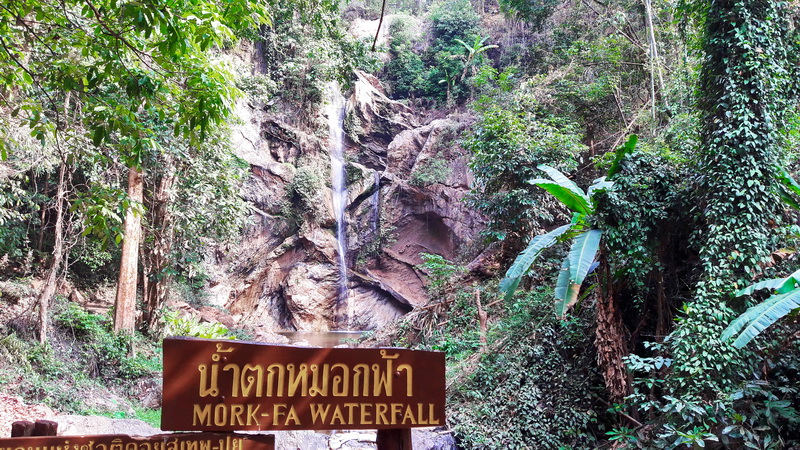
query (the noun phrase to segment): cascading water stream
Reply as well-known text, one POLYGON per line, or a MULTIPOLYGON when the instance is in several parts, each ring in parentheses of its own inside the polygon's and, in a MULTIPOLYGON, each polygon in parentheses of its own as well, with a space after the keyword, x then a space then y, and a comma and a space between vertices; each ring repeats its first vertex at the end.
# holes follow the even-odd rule
POLYGON ((380 180, 381 176, 378 171, 373 171, 373 182, 374 190, 371 197, 370 228, 373 238, 375 238, 379 228, 380 212, 380 180))
MULTIPOLYGON (((339 283, 337 295, 337 313, 346 309, 348 295, 346 254, 347 244, 345 209, 347 205, 348 197, 346 182, 346 170, 344 158, 344 147, 343 143, 344 135, 343 127, 345 114, 345 101, 336 82, 331 82, 328 87, 329 95, 329 103, 325 106, 328 119, 330 144, 329 149, 331 164, 332 188, 332 200, 336 223, 336 231, 339 273, 339 283)), ((348 326, 350 318, 337 314, 337 322, 339 326, 348 326)))

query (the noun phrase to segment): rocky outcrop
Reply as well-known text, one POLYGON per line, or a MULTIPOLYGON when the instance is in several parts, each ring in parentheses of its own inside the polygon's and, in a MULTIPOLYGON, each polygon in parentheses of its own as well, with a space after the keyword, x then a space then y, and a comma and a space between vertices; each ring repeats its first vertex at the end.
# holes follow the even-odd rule
POLYGON ((463 203, 472 181, 465 156, 457 143, 459 135, 471 124, 470 116, 451 116, 420 125, 412 109, 387 97, 376 77, 360 72, 355 75, 345 114, 345 155, 348 162, 347 241, 348 290, 345 301, 337 300, 338 274, 335 226, 331 197, 327 129, 301 124, 290 115, 270 112, 254 101, 236 105, 241 123, 234 132, 233 141, 237 154, 251 166, 251 177, 246 181, 245 197, 253 206, 253 223, 240 246, 217 257, 219 263, 211 269, 210 302, 227 309, 236 321, 264 333, 280 330, 325 331, 335 328, 374 329, 393 321, 427 300, 424 274, 416 267, 422 262, 421 253, 436 253, 452 260, 460 256, 482 226, 482 220, 463 203), (341 317, 348 317, 347 323, 335 323, 341 317))

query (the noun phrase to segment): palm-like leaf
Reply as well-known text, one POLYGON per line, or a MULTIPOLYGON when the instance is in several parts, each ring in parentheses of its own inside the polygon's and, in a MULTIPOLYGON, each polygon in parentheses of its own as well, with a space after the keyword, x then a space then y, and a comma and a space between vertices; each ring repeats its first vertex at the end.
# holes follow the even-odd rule
POLYGON ((568 255, 570 271, 570 281, 578 285, 582 284, 593 262, 598 249, 602 234, 601 230, 593 229, 577 235, 575 239, 568 255))
POLYGON ((584 215, 592 214, 592 208, 589 202, 585 199, 583 195, 576 194, 575 191, 549 180, 543 179, 533 179, 528 182, 544 189, 555 197, 571 210, 584 215))
POLYGON ((617 173, 621 167, 621 163, 625 156, 633 152, 638 141, 638 135, 630 135, 628 141, 622 146, 617 149, 615 153, 615 157, 607 174, 610 177, 617 173))
POLYGON ((589 197, 575 183, 562 173, 556 169, 540 163, 537 168, 547 173, 548 176, 559 185, 570 190, 576 195, 584 199, 587 205, 591 204, 589 197))
POLYGON ((794 289, 796 284, 800 282, 800 270, 798 270, 784 278, 778 278, 761 281, 736 292, 734 296, 739 297, 747 295, 751 295, 756 291, 764 289, 771 289, 776 290, 780 293, 786 293, 794 289))
POLYGON ((738 336, 732 345, 740 349, 746 345, 766 328, 774 323, 794 310, 800 308, 800 288, 781 294, 777 294, 770 297, 763 302, 751 307, 731 323, 722 334, 722 339, 727 340, 738 334, 738 336))
POLYGON ((570 263, 568 257, 563 262, 556 284, 555 291, 555 312, 558 317, 563 319, 566 315, 566 313, 570 306, 576 302, 580 288, 580 286, 570 282, 570 263))
POLYGON ((505 295, 506 299, 510 299, 519 284, 522 277, 528 270, 537 257, 540 255, 543 250, 553 245, 559 237, 568 231, 572 225, 568 224, 557 228, 547 233, 534 237, 530 242, 525 250, 519 254, 500 283, 500 289, 505 295))
POLYGON ((784 186, 796 194, 800 196, 800 185, 792 176, 787 170, 783 169, 776 177, 782 184, 784 186))
POLYGON ((587 191, 587 195, 591 198, 593 197, 594 193, 600 191, 613 188, 614 183, 606 180, 606 177, 602 177, 594 180, 593 184, 589 187, 587 191))
POLYGON ((747 295, 752 295, 755 291, 766 289, 770 289, 774 290, 781 286, 788 278, 776 278, 762 281, 754 284, 736 292, 734 297, 739 297, 747 295))
POLYGON ((556 284, 555 293, 555 313, 560 318, 564 318, 568 309, 577 301, 581 285, 592 267, 602 234, 601 230, 590 230, 576 236, 569 253, 562 264, 556 284))

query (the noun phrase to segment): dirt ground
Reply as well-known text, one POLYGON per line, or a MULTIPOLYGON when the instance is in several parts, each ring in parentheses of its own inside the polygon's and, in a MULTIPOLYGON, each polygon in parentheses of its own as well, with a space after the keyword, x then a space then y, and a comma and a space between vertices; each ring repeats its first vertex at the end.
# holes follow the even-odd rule
POLYGON ((29 405, 24 403, 21 398, 3 393, 0 393, 0 438, 10 437, 11 433, 11 424, 16 421, 24 420, 33 421, 40 419, 52 420, 56 415, 54 411, 45 405, 29 405))

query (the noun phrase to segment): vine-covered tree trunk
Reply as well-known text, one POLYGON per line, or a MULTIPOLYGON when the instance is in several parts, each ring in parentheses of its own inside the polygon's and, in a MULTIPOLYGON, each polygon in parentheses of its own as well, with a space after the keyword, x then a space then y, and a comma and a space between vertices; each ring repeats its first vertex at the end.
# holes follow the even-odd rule
POLYGON ((697 182, 699 205, 697 212, 706 226, 700 238, 703 274, 696 287, 695 298, 685 306, 686 315, 673 334, 674 370, 673 382, 679 391, 711 398, 736 386, 739 375, 749 372, 743 365, 745 358, 730 345, 720 339, 721 332, 735 315, 728 302, 736 288, 750 283, 760 272, 760 265, 770 253, 770 221, 778 216, 778 200, 772 185, 777 164, 776 149, 776 121, 781 103, 781 84, 786 78, 786 55, 782 3, 775 0, 715 0, 709 4, 706 23, 699 106, 704 115, 701 132, 702 143, 697 182))
POLYGON ((142 172, 136 168, 130 167, 128 175, 128 195, 131 203, 127 208, 123 226, 124 234, 116 299, 115 304, 114 331, 132 334, 135 326, 136 312, 136 292, 138 269, 138 255, 141 232, 141 216, 135 208, 135 204, 141 204, 143 200, 143 183, 142 172))
POLYGON ((56 219, 54 231, 55 239, 51 264, 47 272, 47 276, 38 300, 39 308, 39 337, 40 343, 45 343, 47 339, 47 327, 49 311, 49 304, 55 292, 58 274, 61 269, 61 265, 64 254, 64 223, 63 205, 66 194, 66 178, 67 166, 66 161, 62 159, 59 170, 59 179, 57 187, 55 203, 55 211, 56 219))
POLYGON ((171 192, 176 176, 167 162, 167 171, 158 182, 156 188, 149 197, 149 208, 151 219, 150 223, 152 243, 142 248, 144 273, 143 325, 146 330, 154 330, 160 319, 162 310, 166 302, 170 277, 167 270, 174 232, 169 207, 171 196, 171 192))

